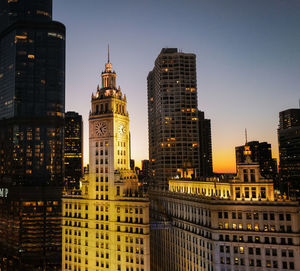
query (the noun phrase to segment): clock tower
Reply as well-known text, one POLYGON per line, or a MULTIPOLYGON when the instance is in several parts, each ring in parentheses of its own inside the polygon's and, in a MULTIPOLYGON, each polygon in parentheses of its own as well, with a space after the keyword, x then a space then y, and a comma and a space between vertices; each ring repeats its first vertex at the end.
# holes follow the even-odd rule
POLYGON ((112 70, 112 65, 109 60, 105 65, 105 70, 101 73, 102 81, 102 88, 97 87, 96 93, 92 95, 92 106, 89 119, 89 152, 90 174, 103 179, 108 178, 109 185, 113 185, 114 176, 115 172, 128 171, 130 167, 129 146, 129 119, 126 104, 127 106, 126 96, 122 94, 120 87, 116 88, 116 73, 112 70))
POLYGON ((118 271, 135 270, 150 271, 149 199, 142 189, 135 172, 130 170, 129 143, 129 118, 126 106, 127 105, 126 96, 122 94, 120 87, 116 88, 116 76, 109 58, 101 75, 102 87, 97 87, 96 93, 92 94, 89 121, 89 173, 85 175, 78 190, 67 191, 63 198, 63 262, 64 270, 89 270, 93 271, 106 270, 118 271), (81 251, 85 251, 85 261, 81 260, 81 251), (73 255, 72 251, 79 253, 73 255))

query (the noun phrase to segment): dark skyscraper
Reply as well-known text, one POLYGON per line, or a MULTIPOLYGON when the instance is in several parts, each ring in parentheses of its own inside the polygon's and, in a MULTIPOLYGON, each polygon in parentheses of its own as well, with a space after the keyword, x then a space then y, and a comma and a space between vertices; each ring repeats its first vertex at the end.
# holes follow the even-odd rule
POLYGON ((64 175, 63 147, 64 137, 65 79, 65 26, 58 22, 52 21, 52 0, 30 0, 8 1, 1 0, 0 5, 0 139, 0 189, 7 192, 0 194, 0 267, 4 270, 22 270, 42 268, 49 270, 60 266, 61 235, 60 222, 61 209, 60 201, 64 175))
POLYGON ((149 160, 142 160, 141 163, 142 169, 142 173, 145 177, 149 177, 149 160))
MULTIPOLYGON (((251 160, 254 162, 258 162, 260 166, 260 174, 264 177, 268 179, 273 179, 275 182, 277 175, 277 160, 272 158, 272 153, 271 144, 267 143, 268 142, 250 141, 252 142, 247 142, 246 145, 249 146, 249 150, 251 151, 251 160)), ((236 164, 244 163, 246 158, 245 151, 244 153, 245 147, 244 145, 235 148, 236 154, 236 164)))
POLYGON ((149 151, 150 167, 157 186, 167 188, 167 178, 179 175, 178 170, 183 169, 185 173, 196 177, 210 175, 212 170, 211 157, 211 144, 210 127, 208 120, 204 120, 204 114, 197 109, 196 57, 194 54, 178 52, 177 48, 164 48, 156 59, 154 69, 148 74, 148 116, 149 138, 149 151), (204 135, 204 139, 199 137, 204 135))
POLYGON ((14 23, 20 21, 24 21, 49 22, 52 18, 52 0, 0 0, 0 31, 2 31, 14 23))
POLYGON ((65 117, 65 145, 64 143, 65 149, 65 181, 67 186, 71 188, 79 185, 79 181, 83 174, 83 125, 82 116, 75 112, 66 112, 65 117))
POLYGON ((209 119, 205 119, 204 112, 200 111, 198 111, 199 127, 199 136, 200 144, 199 142, 200 150, 199 148, 200 154, 200 176, 205 176, 203 177, 212 176, 213 172, 212 157, 212 149, 211 128, 211 122, 209 119))
POLYGON ((279 169, 280 182, 282 189, 290 195, 295 196, 300 200, 300 109, 289 109, 279 113, 279 126, 278 131, 279 153, 280 162, 279 169))

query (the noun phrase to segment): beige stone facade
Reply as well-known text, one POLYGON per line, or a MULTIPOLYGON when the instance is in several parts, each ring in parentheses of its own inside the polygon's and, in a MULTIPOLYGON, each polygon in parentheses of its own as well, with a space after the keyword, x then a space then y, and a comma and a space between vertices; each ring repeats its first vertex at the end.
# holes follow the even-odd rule
POLYGON ((109 270, 114 271, 118 270, 125 271, 150 271, 149 210, 149 200, 142 190, 134 171, 129 170, 129 119, 126 107, 126 98, 122 93, 120 88, 116 89, 116 74, 112 69, 112 65, 108 62, 105 66, 105 70, 102 74, 102 88, 98 88, 96 94, 92 96, 92 107, 89 120, 89 173, 84 178, 80 189, 66 192, 63 198, 63 247, 62 264, 63 270, 84 271, 98 271, 109 270))
POLYGON ((189 180, 170 180, 168 192, 152 191, 150 195, 152 208, 151 251, 151 270, 176 271, 198 271, 202 270, 217 271, 288 270, 300 270, 300 208, 298 202, 294 202, 278 196, 274 195, 272 180, 264 180, 257 171, 259 166, 248 159, 244 164, 238 165, 237 177, 226 182, 215 179, 210 179, 206 182, 200 182, 189 180))

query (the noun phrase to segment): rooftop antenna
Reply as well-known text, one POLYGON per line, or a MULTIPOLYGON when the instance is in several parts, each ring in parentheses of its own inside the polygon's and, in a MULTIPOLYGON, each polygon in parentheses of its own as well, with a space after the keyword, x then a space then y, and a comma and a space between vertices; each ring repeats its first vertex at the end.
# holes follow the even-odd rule
POLYGON ((108 46, 108 63, 110 63, 110 54, 109 43, 108 46))
POLYGON ((248 141, 247 140, 247 128, 245 128, 245 143, 246 141, 245 145, 247 145, 248 141))

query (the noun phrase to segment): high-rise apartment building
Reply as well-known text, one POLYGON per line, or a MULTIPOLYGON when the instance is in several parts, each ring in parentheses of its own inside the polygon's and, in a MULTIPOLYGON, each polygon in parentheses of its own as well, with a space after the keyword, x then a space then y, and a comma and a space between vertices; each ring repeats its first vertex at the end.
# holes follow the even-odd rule
MULTIPOLYGON (((178 52, 177 48, 163 48, 155 61, 155 66, 148 76, 148 118, 149 140, 149 152, 150 166, 157 186, 166 188, 168 183, 167 178, 178 175, 178 169, 183 169, 187 174, 195 177, 199 177, 209 173, 211 169, 203 170, 200 165, 211 164, 211 152, 201 156, 200 154, 201 144, 203 140, 207 142, 211 139, 210 136, 206 139, 200 138, 200 130, 202 135, 211 135, 203 130, 209 127, 203 123, 204 116, 197 109, 196 57, 194 54, 178 52), (199 122, 199 115, 201 119, 199 122)), ((201 149, 203 153, 209 152, 209 147, 201 149)), ((211 147, 211 142, 206 144, 211 147)))
POLYGON ((89 119, 89 174, 85 176, 81 188, 72 190, 65 194, 63 198, 63 235, 62 264, 63 270, 95 270, 129 271, 133 270, 150 271, 149 201, 138 181, 136 173, 130 169, 129 142, 129 118, 126 106, 127 105, 126 96, 122 94, 121 89, 116 87, 116 74, 112 69, 112 64, 108 61, 102 74, 102 88, 97 88, 96 95, 92 95, 92 106, 89 119))
POLYGON ((300 200, 300 109, 289 109, 279 113, 278 144, 279 142, 279 160, 280 158, 279 171, 280 183, 283 190, 291 196, 295 196, 300 200))
POLYGON ((238 270, 300 270, 300 228, 299 203, 274 194, 273 183, 271 179, 267 179, 260 175, 259 163, 251 161, 251 152, 247 149, 245 160, 237 165, 237 175, 234 179, 222 180, 216 177, 209 178, 204 181, 200 181, 184 178, 169 180, 169 191, 150 190, 152 220, 151 231, 151 271, 184 271, 188 270, 209 271, 238 270))
POLYGON ((250 141, 252 142, 247 142, 246 145, 236 147, 235 149, 236 153, 236 163, 239 164, 245 161, 246 157, 244 149, 245 149, 245 146, 248 146, 250 152, 251 150, 251 157, 252 161, 257 162, 259 163, 260 167, 260 172, 263 177, 275 180, 277 177, 277 163, 276 159, 272 158, 272 151, 271 144, 267 143, 268 142, 250 141))
POLYGON ((52 20, 52 0, 20 0, 18 1, 0 1, 0 138, 0 191, 6 191, 0 194, 0 267, 4 270, 31 270, 37 268, 45 268, 49 270, 59 268, 61 263, 61 210, 60 201, 64 175, 63 150, 65 91, 65 28, 63 24, 52 20))
POLYGON ((64 152, 65 162, 64 160, 65 166, 65 183, 67 187, 75 187, 79 185, 79 181, 83 176, 83 125, 82 116, 75 112, 69 111, 71 112, 66 112, 65 117, 65 137, 64 152))

